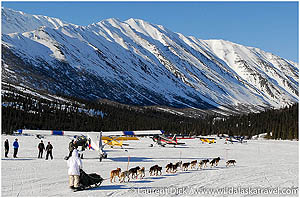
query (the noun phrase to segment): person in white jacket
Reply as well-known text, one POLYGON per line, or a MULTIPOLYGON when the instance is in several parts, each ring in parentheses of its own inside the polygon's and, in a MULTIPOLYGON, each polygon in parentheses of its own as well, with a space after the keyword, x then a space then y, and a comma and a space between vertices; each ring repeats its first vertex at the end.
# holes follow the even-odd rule
POLYGON ((68 167, 69 183, 69 187, 72 189, 78 189, 79 187, 80 169, 82 169, 82 162, 80 158, 78 156, 78 150, 76 149, 74 149, 72 153, 72 156, 68 159, 67 163, 68 167))

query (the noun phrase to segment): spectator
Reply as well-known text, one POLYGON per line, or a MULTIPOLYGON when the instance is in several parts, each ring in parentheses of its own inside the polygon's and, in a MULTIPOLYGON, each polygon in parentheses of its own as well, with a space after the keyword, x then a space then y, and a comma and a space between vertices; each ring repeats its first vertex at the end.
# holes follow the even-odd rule
POLYGON ((45 150, 45 146, 43 142, 43 140, 41 140, 41 141, 38 145, 39 155, 38 153, 38 158, 44 158, 42 157, 43 155, 43 151, 45 150))
POLYGON ((17 156, 19 145, 17 137, 13 143, 14 151, 13 157, 16 158, 17 158, 17 156))
POLYGON ((52 153, 53 147, 49 141, 48 144, 46 147, 46 153, 47 151, 46 155, 46 159, 47 161, 50 154, 50 156, 52 161, 53 157, 52 153))
POLYGON ((5 152, 5 157, 8 157, 9 147, 9 143, 8 139, 6 139, 4 144, 5 152))

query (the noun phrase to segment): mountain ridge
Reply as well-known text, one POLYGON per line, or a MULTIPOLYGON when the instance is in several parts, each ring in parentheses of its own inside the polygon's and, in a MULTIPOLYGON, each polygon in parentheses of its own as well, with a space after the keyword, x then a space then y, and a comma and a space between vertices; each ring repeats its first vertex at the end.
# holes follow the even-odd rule
MULTIPOLYGON (((151 24, 140 19, 129 19, 123 22, 113 18, 84 26, 71 25, 65 24, 58 27, 40 27, 32 31, 10 34, 2 34, 2 47, 26 63, 30 69, 27 73, 37 75, 42 75, 41 82, 21 74, 19 70, 7 63, 11 57, 7 55, 2 56, 2 67, 6 71, 14 71, 14 75, 18 77, 33 88, 46 89, 53 93, 63 91, 65 86, 70 87, 64 94, 74 95, 89 98, 100 98, 109 99, 123 103, 143 105, 164 105, 176 107, 204 108, 213 109, 223 108, 236 109, 243 111, 256 111, 271 107, 279 107, 293 103, 298 102, 298 68, 297 64, 256 48, 244 46, 227 41, 213 40, 202 40, 191 36, 187 37, 179 33, 175 33, 160 25, 151 24), (56 81, 54 85, 50 85, 54 77, 56 81)), ((12 82, 12 78, 7 75, 1 75, 5 81, 12 82)), ((4 19, 1 24, 10 24, 4 19)))

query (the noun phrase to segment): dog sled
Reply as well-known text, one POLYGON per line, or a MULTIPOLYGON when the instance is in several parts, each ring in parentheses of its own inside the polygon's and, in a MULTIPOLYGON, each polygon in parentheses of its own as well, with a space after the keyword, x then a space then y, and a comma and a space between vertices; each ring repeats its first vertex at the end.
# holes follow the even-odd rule
POLYGON ((90 188, 94 188, 100 186, 101 184, 104 180, 101 176, 95 173, 88 174, 86 173, 81 169, 80 170, 80 186, 78 190, 85 190, 90 188))

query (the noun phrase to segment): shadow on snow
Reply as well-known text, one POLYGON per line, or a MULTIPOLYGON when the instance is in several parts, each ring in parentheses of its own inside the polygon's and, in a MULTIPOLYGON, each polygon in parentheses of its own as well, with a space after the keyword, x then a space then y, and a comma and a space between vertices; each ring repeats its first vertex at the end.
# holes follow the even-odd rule
MULTIPOLYGON (((152 158, 142 157, 130 157, 130 162, 141 162, 148 161, 152 161, 152 158)), ((128 162, 128 157, 114 157, 116 158, 111 158, 112 161, 121 162, 128 162)))

